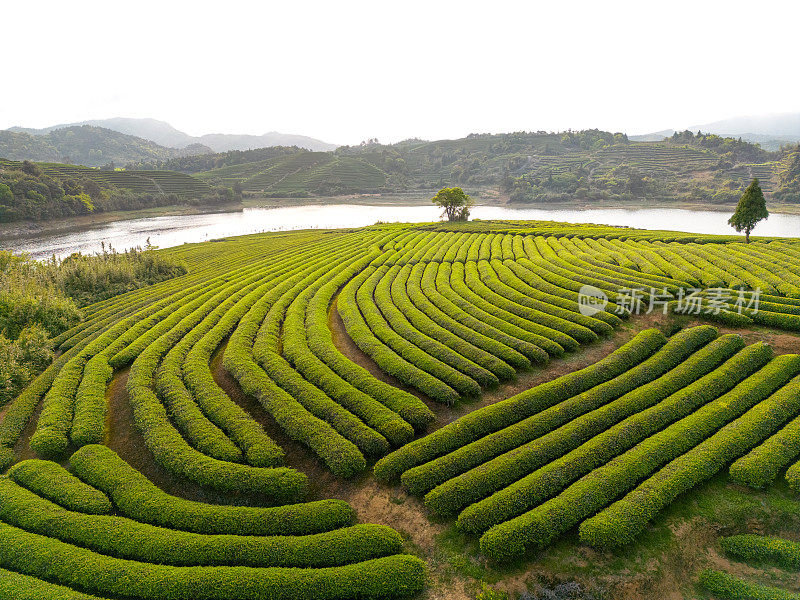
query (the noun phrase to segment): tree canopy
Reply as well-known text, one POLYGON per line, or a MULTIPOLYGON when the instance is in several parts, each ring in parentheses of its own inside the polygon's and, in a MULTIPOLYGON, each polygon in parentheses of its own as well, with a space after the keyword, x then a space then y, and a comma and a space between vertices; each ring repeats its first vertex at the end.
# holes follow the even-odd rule
POLYGON ((470 196, 465 193, 462 188, 458 187, 452 188, 442 188, 432 199, 433 203, 444 209, 442 216, 446 216, 449 221, 466 221, 468 219, 473 202, 470 196))
POLYGON ((766 200, 756 177, 745 191, 738 204, 735 213, 727 222, 739 232, 744 231, 746 236, 746 242, 749 243, 750 233, 758 222, 769 217, 769 213, 766 207, 766 200))

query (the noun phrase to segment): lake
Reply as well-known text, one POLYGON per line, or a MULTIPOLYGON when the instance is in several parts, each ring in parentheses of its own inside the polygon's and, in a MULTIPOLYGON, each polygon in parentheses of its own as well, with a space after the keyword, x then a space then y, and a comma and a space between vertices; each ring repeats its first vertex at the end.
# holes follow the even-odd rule
MULTIPOLYGON (((379 222, 429 222, 439 219, 440 210, 432 206, 364 205, 308 205, 273 208, 247 208, 242 211, 204 214, 154 217, 117 221, 64 233, 34 234, 0 242, 1 248, 28 253, 35 258, 64 257, 74 252, 93 253, 101 250, 101 242, 118 250, 145 245, 147 238, 154 246, 167 247, 225 237, 263 232, 316 228, 344 228, 365 226, 379 222)), ((478 219, 550 220, 580 223, 592 223, 713 234, 735 233, 726 222, 731 213, 723 212, 666 208, 652 209, 555 209, 539 207, 523 208, 496 206, 475 206, 471 215, 478 219)), ((800 237, 800 215, 774 213, 757 227, 756 234, 766 236, 800 237)))

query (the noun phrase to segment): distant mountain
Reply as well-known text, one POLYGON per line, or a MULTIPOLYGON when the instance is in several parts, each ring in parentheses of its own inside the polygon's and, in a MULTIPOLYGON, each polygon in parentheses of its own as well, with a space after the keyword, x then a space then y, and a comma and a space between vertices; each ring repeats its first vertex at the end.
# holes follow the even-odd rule
MULTIPOLYGON (((759 144, 766 150, 778 150, 783 144, 800 142, 800 113, 785 113, 764 115, 736 117, 699 125, 694 125, 687 129, 693 132, 701 131, 727 137, 741 138, 746 141, 759 144)), ((649 134, 629 136, 632 141, 658 141, 673 135, 674 130, 670 129, 649 134)))
POLYGON ((207 134, 199 137, 191 136, 175 128, 168 123, 154 119, 112 118, 113 119, 93 120, 76 123, 56 125, 41 129, 33 129, 13 126, 9 131, 28 133, 32 135, 44 135, 54 131, 70 127, 86 125, 104 128, 152 141, 160 145, 175 148, 185 148, 194 144, 201 144, 210 148, 215 152, 226 152, 232 150, 247 150, 275 146, 295 146, 314 151, 332 151, 338 146, 306 136, 271 132, 261 135, 235 134, 207 134))
POLYGON ((691 131, 701 130, 705 132, 721 135, 741 135, 752 134, 777 138, 791 138, 800 140, 800 112, 796 113, 789 113, 736 117, 691 127, 691 131))
POLYGON ((0 157, 11 160, 28 160, 46 162, 70 163, 96 167, 106 165, 112 162, 120 166, 135 162, 145 162, 162 161, 183 156, 208 153, 212 150, 204 145, 194 144, 182 149, 165 147, 146 139, 95 126, 83 125, 55 129, 42 133, 33 134, 25 131, 11 130, 0 131, 0 157))
POLYGON ((650 142, 661 141, 668 137, 671 137, 675 132, 675 130, 669 129, 648 134, 638 135, 630 135, 628 136, 631 141, 650 142))

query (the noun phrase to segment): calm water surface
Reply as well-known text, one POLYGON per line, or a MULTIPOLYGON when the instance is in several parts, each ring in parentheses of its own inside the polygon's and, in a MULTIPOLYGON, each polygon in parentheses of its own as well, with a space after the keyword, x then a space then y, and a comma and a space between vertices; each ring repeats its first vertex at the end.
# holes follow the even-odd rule
MULTIPOLYGON (((35 258, 44 258, 54 255, 63 257, 75 252, 91 253, 100 251, 102 242, 118 250, 144 245, 149 237, 153 245, 167 247, 231 236, 263 232, 315 228, 343 228, 365 226, 379 222, 430 222, 438 219, 440 212, 435 206, 339 205, 304 205, 278 208, 250 208, 237 212, 157 217, 118 221, 67 233, 51 234, 37 234, 0 242, 0 247, 28 253, 35 258)), ((591 223, 683 231, 692 233, 725 234, 734 233, 727 223, 730 213, 676 209, 562 209, 477 206, 472 211, 473 217, 481 219, 518 219, 551 220, 579 223, 591 223)), ((800 237, 800 215, 772 214, 768 220, 758 225, 756 234, 766 236, 800 237)))

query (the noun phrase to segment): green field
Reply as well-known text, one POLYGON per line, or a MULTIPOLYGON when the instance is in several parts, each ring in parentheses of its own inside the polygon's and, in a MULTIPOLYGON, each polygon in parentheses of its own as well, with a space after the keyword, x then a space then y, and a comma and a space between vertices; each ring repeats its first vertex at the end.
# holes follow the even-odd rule
MULTIPOLYGON (((391 224, 359 229, 260 234, 156 251, 187 266, 187 274, 90 305, 80 323, 54 339, 59 352, 53 363, 0 413, 0 593, 0 597, 203 599, 296 598, 474 598, 482 582, 518 594, 572 584, 592 598, 692 597, 709 593, 721 598, 790 597, 798 583, 767 575, 744 578, 722 555, 797 569, 800 498, 800 243, 789 239, 704 235, 539 221, 477 221, 465 223, 391 224), (789 541, 729 537, 757 532, 789 541), (586 311, 587 291, 607 301, 586 311)), ((246 172, 266 190, 297 190, 319 177, 372 177, 362 162, 306 152, 302 163, 292 156, 216 170, 218 179, 246 172)))

